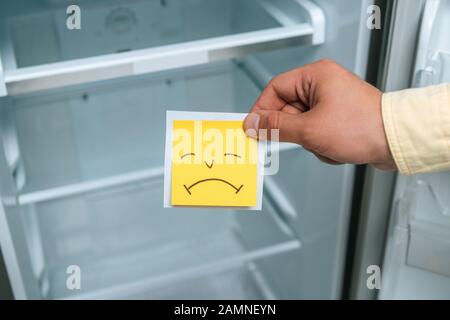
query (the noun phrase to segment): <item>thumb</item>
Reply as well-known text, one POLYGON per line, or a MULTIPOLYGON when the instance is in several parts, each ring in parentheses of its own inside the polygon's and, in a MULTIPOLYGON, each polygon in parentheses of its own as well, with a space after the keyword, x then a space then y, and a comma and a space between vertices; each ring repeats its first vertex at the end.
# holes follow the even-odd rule
POLYGON ((295 114, 279 111, 273 111, 259 110, 248 114, 244 121, 244 130, 249 137, 256 138, 260 138, 264 139, 264 132, 267 132, 267 138, 271 139, 274 134, 274 130, 279 129, 279 140, 283 142, 290 142, 299 144, 303 141, 302 137, 303 130, 304 114, 295 114), (267 131, 260 130, 265 128, 267 131))

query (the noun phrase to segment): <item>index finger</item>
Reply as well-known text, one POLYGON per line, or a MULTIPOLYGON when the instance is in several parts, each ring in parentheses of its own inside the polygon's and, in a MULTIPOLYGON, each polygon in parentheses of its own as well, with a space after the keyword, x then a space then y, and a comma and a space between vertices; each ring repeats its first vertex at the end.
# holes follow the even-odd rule
POLYGON ((279 75, 273 78, 262 92, 260 96, 255 103, 251 111, 264 110, 270 110, 285 111, 291 113, 297 113, 307 110, 304 86, 310 87, 306 82, 307 78, 304 73, 304 68, 298 68, 279 75))

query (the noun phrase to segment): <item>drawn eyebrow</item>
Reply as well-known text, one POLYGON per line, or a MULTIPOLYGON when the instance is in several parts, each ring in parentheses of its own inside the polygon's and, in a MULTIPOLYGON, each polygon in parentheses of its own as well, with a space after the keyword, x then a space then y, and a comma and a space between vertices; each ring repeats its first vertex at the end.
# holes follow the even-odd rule
POLYGON ((188 153, 184 154, 179 158, 182 159, 187 156, 193 156, 196 154, 194 153, 188 153))
POLYGON ((234 156, 240 158, 241 158, 241 156, 233 153, 225 153, 224 156, 234 156))

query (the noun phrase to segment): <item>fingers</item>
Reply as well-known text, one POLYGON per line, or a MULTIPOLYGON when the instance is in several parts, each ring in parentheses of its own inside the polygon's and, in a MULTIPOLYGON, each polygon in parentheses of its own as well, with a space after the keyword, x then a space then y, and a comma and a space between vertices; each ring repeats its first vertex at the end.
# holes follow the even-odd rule
POLYGON ((270 139, 274 139, 274 132, 271 130, 278 129, 279 140, 285 142, 291 142, 300 144, 304 141, 303 136, 305 132, 303 114, 296 114, 280 111, 258 110, 249 114, 244 121, 244 129, 248 136, 255 138, 270 139), (267 137, 263 136, 264 132, 260 129, 266 129, 267 137))
POLYGON ((322 156, 314 152, 312 153, 321 161, 330 165, 341 165, 344 163, 336 161, 327 157, 322 156))
MULTIPOLYGON (((314 104, 318 103, 320 96, 317 92, 323 83, 330 79, 330 75, 345 74, 350 73, 334 62, 328 59, 324 59, 292 70, 281 74, 273 78, 265 88, 252 108, 252 111, 263 110, 281 110, 287 105, 294 107, 300 111, 304 112, 314 107, 314 104)), ((356 75, 351 74, 353 78, 356 75)))
POLYGON ((311 149, 307 148, 308 147, 303 146, 304 149, 310 152, 315 156, 321 161, 328 164, 333 165, 342 165, 343 163, 332 159, 325 156, 319 154, 311 149))
POLYGON ((244 121, 244 128, 247 134, 248 135, 254 138, 266 138, 271 139, 275 138, 271 134, 271 130, 275 129, 279 129, 279 141, 284 142, 291 142, 303 145, 304 149, 314 154, 321 161, 331 165, 340 165, 342 163, 327 157, 319 154, 311 149, 307 142, 306 136, 307 132, 306 127, 307 123, 306 116, 301 114, 291 114, 280 111, 274 111, 260 110, 248 115, 244 121), (260 129, 267 129, 267 136, 261 137, 260 129))
POLYGON ((308 75, 307 68, 298 68, 277 76, 272 79, 263 91, 258 99, 253 106, 252 111, 263 110, 277 110, 288 109, 291 113, 296 112, 291 110, 294 109, 303 112, 308 110, 307 98, 309 93, 304 90, 306 88, 310 88, 309 82, 310 78, 308 75))

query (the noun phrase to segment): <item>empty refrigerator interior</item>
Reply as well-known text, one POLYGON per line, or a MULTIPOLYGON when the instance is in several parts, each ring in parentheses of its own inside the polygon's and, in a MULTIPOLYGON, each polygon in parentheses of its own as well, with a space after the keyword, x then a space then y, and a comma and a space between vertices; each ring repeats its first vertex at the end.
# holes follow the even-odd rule
POLYGON ((289 144, 280 146, 280 173, 266 178, 262 212, 251 213, 228 209, 162 209, 162 184, 165 110, 247 112, 269 79, 283 70, 329 56, 363 76, 367 48, 360 30, 362 1, 348 0, 339 6, 330 1, 298 1, 293 0, 197 1, 81 1, 87 19, 79 33, 70 33, 59 13, 66 3, 54 0, 42 0, 32 4, 16 1, 5 8, 3 2, 0 51, 7 94, 0 94, 0 127, 2 150, 0 157, 0 184, 6 221, 11 231, 10 248, 17 256, 23 287, 22 298, 237 298, 337 298, 340 294, 353 175, 353 166, 331 167, 321 163, 300 147, 289 144), (82 269, 82 290, 69 290, 66 285, 67 268, 76 264, 82 269), (200 61, 179 53, 187 47, 205 51, 208 58, 200 61), (324 44, 324 26, 322 8, 327 16, 327 40, 324 44), (177 58, 166 60, 168 52, 177 58))
MULTIPOLYGON (((249 277, 256 266, 244 272, 236 266, 246 269, 254 260, 299 249, 300 241, 272 208, 267 208, 263 219, 253 214, 238 213, 247 217, 237 217, 230 209, 217 213, 199 209, 162 209, 162 159, 164 151, 164 110, 169 103, 185 106, 193 105, 202 110, 215 106, 221 110, 238 111, 244 108, 256 98, 259 90, 241 68, 232 63, 222 63, 217 65, 145 78, 122 81, 65 92, 13 99, 3 114, 15 125, 17 136, 13 135, 21 152, 17 171, 22 173, 17 181, 18 197, 36 272, 45 298, 61 298, 73 293, 66 288, 66 268, 75 260, 83 272, 84 289, 89 298, 132 296, 139 293, 143 285, 147 291, 154 285, 202 275, 210 270, 234 268, 239 275, 249 277), (242 225, 243 231, 257 233, 266 231, 267 236, 254 240, 247 248, 234 224, 242 225), (259 230, 254 227, 260 219, 269 221, 259 230), (206 97, 202 93, 205 89, 211 94, 206 97)), ((274 296, 266 287, 267 297, 274 296)))

